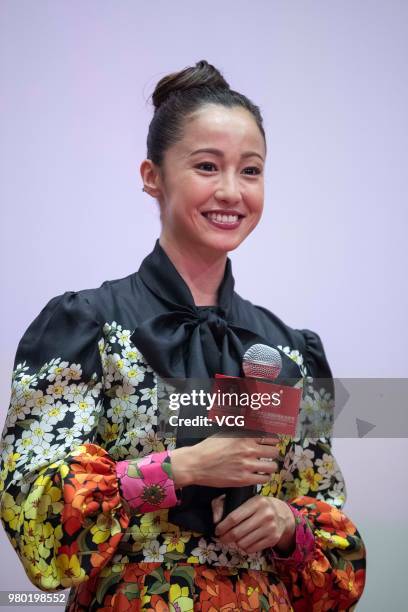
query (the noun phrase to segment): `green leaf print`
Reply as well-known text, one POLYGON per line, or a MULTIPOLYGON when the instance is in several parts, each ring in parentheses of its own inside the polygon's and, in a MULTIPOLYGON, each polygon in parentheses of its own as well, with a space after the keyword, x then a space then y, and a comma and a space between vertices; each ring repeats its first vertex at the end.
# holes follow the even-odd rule
POLYGON ((116 573, 106 578, 102 578, 99 583, 96 592, 96 599, 99 604, 102 604, 106 593, 111 586, 121 581, 121 573, 116 573))

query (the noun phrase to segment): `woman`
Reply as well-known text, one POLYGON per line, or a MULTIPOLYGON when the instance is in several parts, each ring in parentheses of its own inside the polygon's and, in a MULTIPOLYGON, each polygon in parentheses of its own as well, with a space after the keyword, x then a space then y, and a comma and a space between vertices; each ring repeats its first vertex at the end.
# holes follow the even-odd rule
POLYGON ((12 395, 2 440, 1 519, 31 582, 45 592, 71 588, 67 610, 83 610, 352 610, 364 590, 366 549, 355 526, 341 511, 345 498, 344 480, 333 456, 329 438, 292 438, 288 436, 237 439, 211 436, 186 446, 181 440, 157 435, 158 378, 212 377, 217 373, 240 376, 244 350, 258 341, 272 346, 308 381, 306 402, 325 408, 329 419, 333 401, 328 389, 312 386, 317 378, 332 380, 320 338, 313 331, 292 329, 265 308, 254 305, 236 294, 228 252, 236 249, 258 224, 263 210, 266 143, 260 110, 246 97, 232 90, 218 71, 203 60, 194 66, 162 78, 153 95, 155 113, 149 128, 147 157, 140 166, 144 189, 159 204, 162 232, 138 271, 122 279, 104 282, 100 288, 67 292, 50 300, 26 331, 19 344, 14 365, 12 395), (225 488, 256 486, 256 493, 224 517, 225 488), (193 525, 204 507, 199 531, 193 525))

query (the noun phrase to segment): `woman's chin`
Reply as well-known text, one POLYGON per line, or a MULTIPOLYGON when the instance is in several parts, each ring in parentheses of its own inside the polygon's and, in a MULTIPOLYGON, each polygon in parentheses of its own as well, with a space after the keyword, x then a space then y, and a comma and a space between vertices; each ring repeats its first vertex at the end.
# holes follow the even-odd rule
POLYGON ((231 237, 227 239, 225 238, 220 238, 212 240, 205 241, 205 244, 208 250, 211 250, 218 253, 227 253, 234 250, 241 244, 242 240, 237 237, 231 237))

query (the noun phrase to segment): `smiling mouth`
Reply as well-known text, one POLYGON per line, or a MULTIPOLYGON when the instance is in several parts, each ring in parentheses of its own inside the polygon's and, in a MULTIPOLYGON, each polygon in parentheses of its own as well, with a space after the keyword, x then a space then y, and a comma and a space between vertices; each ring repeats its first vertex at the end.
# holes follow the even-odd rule
POLYGON ((241 222, 245 215, 235 214, 228 214, 208 212, 209 213, 202 213, 202 215, 212 226, 222 230, 232 230, 240 226, 241 222))
POLYGON ((223 224, 234 224, 240 221, 245 215, 224 213, 207 212, 202 214, 205 218, 211 221, 223 224))

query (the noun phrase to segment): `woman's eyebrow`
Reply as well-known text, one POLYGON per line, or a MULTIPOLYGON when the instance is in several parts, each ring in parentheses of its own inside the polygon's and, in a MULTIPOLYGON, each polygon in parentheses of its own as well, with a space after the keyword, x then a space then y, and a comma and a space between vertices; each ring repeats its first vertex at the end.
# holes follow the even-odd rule
MULTIPOLYGON (((224 157, 224 153, 220 150, 216 148, 200 148, 190 153, 190 156, 192 156, 199 153, 208 153, 216 155, 220 157, 224 157)), ((264 158, 258 153, 254 151, 247 151, 241 154, 241 158, 245 158, 253 156, 257 156, 258 157, 264 162, 264 158)))

